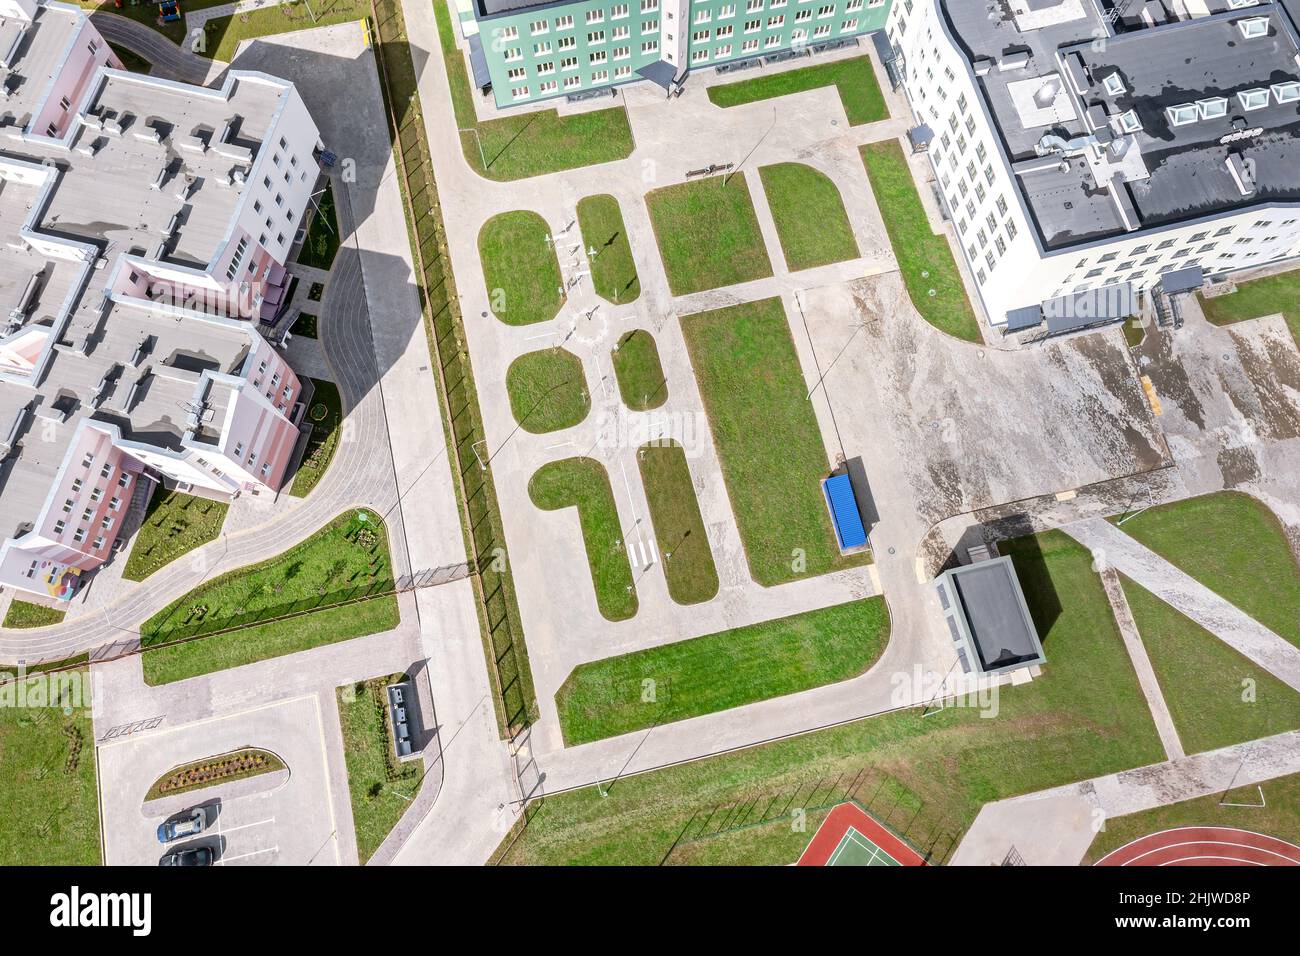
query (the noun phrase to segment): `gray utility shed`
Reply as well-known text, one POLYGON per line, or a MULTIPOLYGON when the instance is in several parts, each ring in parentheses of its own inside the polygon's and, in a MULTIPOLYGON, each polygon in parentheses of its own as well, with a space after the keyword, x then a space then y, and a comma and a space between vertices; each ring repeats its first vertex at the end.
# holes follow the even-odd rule
POLYGON ((983 674, 998 674, 1045 662, 1042 646, 1017 578, 1011 557, 998 557, 951 569, 936 577, 936 588, 963 670, 983 674))

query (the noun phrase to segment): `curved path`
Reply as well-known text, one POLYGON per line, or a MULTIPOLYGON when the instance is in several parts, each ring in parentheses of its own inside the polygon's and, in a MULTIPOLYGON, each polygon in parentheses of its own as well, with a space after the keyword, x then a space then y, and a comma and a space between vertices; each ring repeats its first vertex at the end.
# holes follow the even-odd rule
POLYGON ((1235 828, 1211 827, 1185 827, 1163 831, 1143 837, 1113 851, 1098 862, 1097 866, 1293 866, 1300 865, 1300 847, 1275 837, 1235 828))
POLYGON ((166 37, 138 21, 108 11, 96 10, 91 13, 91 21, 107 41, 120 46, 146 59, 153 65, 155 74, 179 81, 205 86, 228 66, 225 62, 200 56, 175 44, 166 37))

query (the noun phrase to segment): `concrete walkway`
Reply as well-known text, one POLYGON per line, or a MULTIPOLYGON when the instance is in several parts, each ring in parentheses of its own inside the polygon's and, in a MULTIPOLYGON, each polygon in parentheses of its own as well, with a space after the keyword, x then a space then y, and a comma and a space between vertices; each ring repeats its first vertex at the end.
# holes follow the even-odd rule
POLYGON ((1150 710, 1163 747, 1169 760, 1184 757, 1185 752, 1134 619, 1118 574, 1113 568, 1106 568, 1101 573, 1102 583, 1116 620, 1117 624, 1150 710))
POLYGON ((1101 563, 1124 574, 1294 689, 1300 692, 1300 650, 1203 585, 1101 517, 1063 525, 1062 530, 1090 549, 1101 563))
POLYGON ((982 809, 953 856, 950 865, 999 865, 1014 847, 1029 866, 1077 865, 1107 820, 1300 772, 1300 730, 1280 735, 992 803, 982 809))

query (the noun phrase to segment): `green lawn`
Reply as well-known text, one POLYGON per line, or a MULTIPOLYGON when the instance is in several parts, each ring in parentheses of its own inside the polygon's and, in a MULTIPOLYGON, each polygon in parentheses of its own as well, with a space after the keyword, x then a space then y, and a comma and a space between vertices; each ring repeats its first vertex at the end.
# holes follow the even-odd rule
POLYGON ((668 390, 655 339, 649 331, 637 329, 625 333, 619 340, 612 354, 612 362, 622 399, 625 405, 635 411, 645 411, 660 407, 668 400, 668 390))
POLYGON ((711 600, 718 592, 719 580, 684 450, 679 445, 651 443, 641 447, 638 452, 638 465, 647 499, 659 553, 671 598, 679 604, 695 604, 711 600))
POLYGON ((708 87, 708 97, 713 104, 725 108, 832 85, 837 87, 850 125, 859 125, 886 119, 889 113, 869 59, 865 56, 775 73, 757 76, 736 82, 708 87))
MULTIPOLYGON (((947 853, 986 802, 1160 761, 1164 754, 1088 551, 1059 532, 999 544, 1013 559, 1050 659, 1041 676, 1025 686, 1001 688, 995 717, 982 717, 979 708, 950 706, 923 717, 920 710, 896 712, 678 766, 604 783, 608 797, 593 788, 546 796, 506 859, 510 863, 658 864, 693 820, 724 818, 726 808, 763 807, 818 780, 848 782, 865 769, 872 780, 857 793, 865 803, 924 849, 947 853), (876 779, 892 782, 878 791, 876 779)), ((729 862, 778 865, 792 862, 812 834, 811 826, 801 839, 773 841, 761 828, 730 833, 729 862)))
POLYGON ((464 55, 455 45, 454 30, 445 0, 432 0, 451 91, 451 98, 466 161, 477 174, 496 181, 509 181, 628 158, 635 145, 626 112, 622 106, 564 116, 553 109, 526 112, 482 122, 477 119, 474 102, 476 95, 468 74, 464 55))
POLYGON ((1199 753, 1300 728, 1300 695, 1138 584, 1125 578, 1123 588, 1185 752, 1199 753))
POLYGON ((606 619, 613 621, 629 619, 636 614, 638 603, 622 529, 605 467, 591 458, 570 458, 542 465, 529 482, 529 495, 537 507, 548 511, 576 506, 587 553, 587 558, 600 612, 606 619))
POLYGON ((767 277, 773 274, 744 173, 736 173, 728 178, 720 176, 694 180, 654 190, 645 196, 671 292, 678 296, 767 277))
POLYGON ((331 184, 327 184, 318 201, 317 211, 312 217, 303 245, 299 251, 297 261, 304 266, 327 270, 331 267, 340 244, 340 236, 334 198, 331 184))
POLYGON ((392 733, 387 710, 386 686, 406 679, 403 673, 337 688, 337 701, 342 731, 350 797, 360 863, 364 865, 378 848, 401 817, 418 791, 423 769, 422 761, 398 762, 393 752, 392 733))
POLYGON ((548 240, 550 230, 542 216, 530 211, 513 211, 499 214, 488 220, 479 231, 478 244, 491 309, 500 320, 510 325, 519 326, 553 319, 564 301, 561 289, 563 283, 555 250, 548 240))
POLYGON ((110 44, 111 48, 127 71, 146 75, 150 73, 152 65, 147 59, 117 44, 110 44))
POLYGON ((1235 292, 1211 298, 1201 297, 1201 305, 1207 320, 1219 326, 1281 312, 1296 339, 1300 343, 1300 270, 1292 270, 1239 283, 1235 292))
POLYGON ((581 360, 570 351, 558 347, 527 353, 516 358, 507 369, 506 382, 512 412, 516 420, 525 431, 536 434, 551 432, 575 426, 587 418, 591 404, 581 360))
POLYGON ((145 517, 122 572, 122 578, 140 582, 164 566, 219 536, 228 510, 228 504, 168 490, 158 485, 153 492, 147 507, 145 517))
MULTIPOLYGON (((183 21, 163 24, 159 22, 157 2, 136 3, 125 2, 121 8, 115 6, 115 0, 77 0, 79 6, 84 10, 91 11, 101 10, 131 19, 152 29, 178 45, 185 39, 185 30, 183 21)), ((219 5, 230 0, 193 0, 181 3, 184 10, 193 12, 219 5)), ((123 59, 128 69, 133 67, 123 59)))
POLYGON ((12 697, 18 689, 15 683, 0 687, 5 706, 0 706, 0 767, 5 768, 0 781, 0 866, 99 865, 101 861, 93 729, 91 720, 88 670, 59 675, 59 685, 53 689, 44 678, 28 680, 27 696, 49 689, 61 702, 81 704, 68 715, 58 706, 16 706, 12 697), (82 686, 80 702, 67 694, 82 686))
POLYGON ((796 271, 856 258, 860 253, 838 189, 832 180, 821 172, 801 163, 782 163, 759 168, 759 174, 769 203, 788 268, 796 271))
MULTIPOLYGON (((284 3, 230 16, 211 19, 205 25, 204 48, 193 51, 210 58, 228 62, 232 60, 240 41, 358 20, 370 16, 372 11, 370 3, 364 0, 289 0, 284 3)), ((183 8, 192 9, 194 5, 189 6, 182 0, 183 8)))
POLYGON ((729 496, 754 580, 766 587, 868 562, 867 555, 840 556, 820 483, 831 469, 780 299, 774 298, 682 317, 681 324, 721 462, 729 496))
POLYGON ((13 629, 35 628, 49 626, 61 623, 67 612, 14 598, 11 602, 3 620, 2 627, 13 629))
POLYGON ((315 340, 319 338, 319 321, 316 315, 304 312, 299 314, 290 328, 290 333, 294 336, 298 336, 315 340))
POLYGON ((592 282, 598 295, 613 303, 626 304, 638 298, 641 290, 624 222, 617 199, 610 195, 595 195, 582 198, 577 204, 577 215, 583 241, 589 255, 593 248, 597 253, 591 260, 592 282))
POLYGON ((1110 852, 1147 835, 1169 829, 1192 826, 1232 827, 1269 835, 1300 845, 1300 773, 1267 781, 1262 784, 1265 806, 1228 806, 1223 804, 1259 804, 1260 794, 1256 786, 1241 787, 1224 794, 1214 794, 1108 820, 1104 830, 1097 835, 1085 858, 1085 863, 1094 863, 1110 852))
POLYGON ((914 184, 907 160, 896 140, 862 146, 861 151, 871 185, 912 303, 924 319, 937 328, 963 340, 974 342, 982 341, 980 329, 947 240, 932 231, 914 184))
POLYGON ((306 541, 260 564, 231 571, 199 586, 154 615, 141 627, 144 677, 149 684, 166 683, 391 629, 400 623, 396 598, 388 595, 344 605, 351 598, 392 589, 392 572, 385 527, 377 513, 361 510, 341 515, 306 541), (206 636, 164 648, 152 645, 198 634, 206 636), (254 622, 296 613, 300 616, 260 624, 254 622), (210 632, 238 627, 218 635, 210 632))
POLYGON ((889 620, 882 598, 870 598, 579 665, 555 695, 566 745, 583 743, 838 682, 862 673, 878 659, 888 640, 889 620))
POLYGON ((1278 520, 1266 506, 1244 493, 1224 491, 1153 508, 1123 522, 1122 530, 1284 638, 1300 647, 1300 569, 1278 520))
POLYGON ((312 424, 312 433, 308 440, 301 462, 290 487, 290 494, 295 497, 304 497, 312 491, 323 477, 331 462, 340 441, 344 416, 341 397, 335 384, 322 379, 310 379, 314 387, 312 402, 307 414, 307 420, 312 424))

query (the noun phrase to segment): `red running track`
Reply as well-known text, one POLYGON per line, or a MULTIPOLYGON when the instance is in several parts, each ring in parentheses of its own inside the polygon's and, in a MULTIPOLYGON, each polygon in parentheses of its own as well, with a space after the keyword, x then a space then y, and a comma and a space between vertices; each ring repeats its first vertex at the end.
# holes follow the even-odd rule
POLYGON ((847 802, 836 806, 830 811, 798 861, 798 866, 824 866, 850 828, 856 830, 904 866, 923 866, 927 863, 918 853, 855 804, 847 802))
POLYGON ((1300 847, 1277 838, 1240 829, 1217 827, 1186 827, 1166 830, 1143 837, 1111 852, 1095 864, 1101 866, 1242 866, 1300 866, 1300 847))

